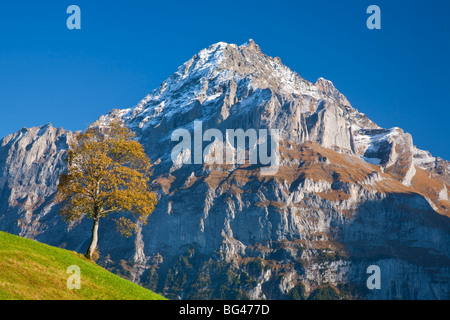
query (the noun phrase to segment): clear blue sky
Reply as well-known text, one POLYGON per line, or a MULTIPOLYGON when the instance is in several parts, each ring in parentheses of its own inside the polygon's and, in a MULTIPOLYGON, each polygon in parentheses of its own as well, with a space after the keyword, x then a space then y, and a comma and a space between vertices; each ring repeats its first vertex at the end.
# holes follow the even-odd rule
POLYGON ((435 155, 450 160, 449 126, 450 118, 450 1, 391 1, 374 0, 270 1, 224 0, 216 1, 137 1, 62 0, 24 1, 0 1, 0 138, 25 127, 38 126, 50 122, 55 126, 73 130, 84 129, 101 115, 113 108, 131 107, 174 72, 176 68, 204 47, 220 41, 241 44, 250 38, 254 39, 266 54, 281 57, 282 62, 313 83, 320 77, 330 79, 358 110, 365 113, 383 128, 398 126, 411 133, 417 146, 429 150, 435 155), (372 3, 381 8, 381 30, 370 30, 366 28, 367 8, 372 3), (81 8, 81 30, 67 30, 67 7, 73 3, 81 8))

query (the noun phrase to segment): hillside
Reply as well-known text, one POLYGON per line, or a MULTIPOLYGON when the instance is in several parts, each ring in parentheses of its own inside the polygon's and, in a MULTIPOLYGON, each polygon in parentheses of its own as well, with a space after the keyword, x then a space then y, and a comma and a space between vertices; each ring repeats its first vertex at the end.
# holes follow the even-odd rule
POLYGON ((161 300, 163 297, 115 275, 105 270, 94 263, 87 261, 82 255, 66 250, 53 247, 6 233, 0 231, 0 299, 29 300, 138 300, 161 300), (81 289, 67 289, 67 280, 71 274, 66 272, 67 266, 78 265, 81 271, 81 289))

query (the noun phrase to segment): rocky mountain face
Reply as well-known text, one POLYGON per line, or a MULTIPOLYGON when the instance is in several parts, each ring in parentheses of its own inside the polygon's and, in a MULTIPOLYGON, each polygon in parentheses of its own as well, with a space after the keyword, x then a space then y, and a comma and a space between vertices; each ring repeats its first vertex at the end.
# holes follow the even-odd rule
POLYGON ((59 175, 65 169, 64 156, 68 140, 72 138, 72 133, 62 129, 57 129, 49 125, 29 129, 25 128, 18 132, 2 139, 0 143, 0 213, 0 223, 3 230, 7 230, 21 236, 32 238, 46 231, 49 226, 40 223, 41 219, 51 212, 54 206, 51 197, 55 193, 59 175))
MULTIPOLYGON (((309 82, 282 64, 280 59, 266 56, 253 40, 241 46, 221 42, 200 51, 133 108, 112 111, 99 119, 100 124, 119 118, 135 132, 154 164, 153 186, 158 195, 158 204, 148 223, 131 238, 121 238, 110 221, 105 220, 100 227, 100 265, 173 299, 276 299, 299 298, 303 289, 311 298, 327 292, 329 297, 373 299, 450 299, 448 281, 450 270, 449 234, 450 228, 450 163, 415 147, 411 135, 399 128, 383 129, 352 106, 330 81, 321 78, 315 83, 309 82), (246 164, 190 164, 172 160, 190 157, 196 148, 184 149, 174 156, 172 151, 177 142, 172 139, 173 132, 181 127, 194 134, 194 121, 202 122, 202 130, 216 129, 225 135, 226 129, 276 129, 280 132, 277 171, 270 175, 261 174, 261 165, 246 164), (371 264, 379 267, 381 284, 379 289, 368 289, 366 282, 370 275, 366 270, 371 264)), ((51 244, 82 252, 87 248, 91 221, 76 222, 68 226, 57 214, 58 208, 53 202, 59 175, 64 169, 64 154, 73 133, 47 125, 39 128, 25 129, 0 141, 0 229, 51 244)), ((213 141, 221 148, 234 148, 228 144, 213 141)), ((208 141, 201 148, 207 150, 208 141)))

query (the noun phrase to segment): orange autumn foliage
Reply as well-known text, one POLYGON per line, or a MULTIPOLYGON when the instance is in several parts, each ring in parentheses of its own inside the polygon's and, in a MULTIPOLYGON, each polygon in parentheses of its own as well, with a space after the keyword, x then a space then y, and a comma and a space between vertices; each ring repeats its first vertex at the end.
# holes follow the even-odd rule
POLYGON ((150 160, 145 153, 143 146, 136 140, 133 132, 118 122, 113 122, 106 126, 95 125, 90 127, 84 132, 77 135, 69 147, 66 160, 68 167, 68 171, 60 176, 57 194, 57 200, 63 204, 60 213, 68 222, 81 219, 85 217, 94 219, 91 244, 86 255, 90 260, 97 245, 99 219, 113 214, 120 215, 115 219, 119 231, 126 236, 130 236, 139 224, 145 225, 157 202, 156 197, 149 185, 150 177, 152 173, 150 160))

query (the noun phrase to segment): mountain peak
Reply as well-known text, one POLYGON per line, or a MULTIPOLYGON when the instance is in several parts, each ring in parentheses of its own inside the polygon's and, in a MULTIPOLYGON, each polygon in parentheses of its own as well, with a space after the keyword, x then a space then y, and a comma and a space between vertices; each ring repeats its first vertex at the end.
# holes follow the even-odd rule
POLYGON ((320 77, 316 82, 315 85, 316 87, 327 95, 331 96, 341 103, 342 104, 346 106, 351 107, 351 105, 344 95, 340 92, 339 92, 331 81, 323 78, 324 77, 320 77))
MULTIPOLYGON (((222 99, 226 99, 228 108, 234 104, 230 97, 236 102, 240 101, 240 110, 249 109, 257 101, 249 102, 253 99, 263 99, 262 92, 266 95, 270 92, 288 97, 292 95, 312 97, 314 105, 321 97, 321 92, 310 82, 306 80, 283 64, 279 58, 273 58, 263 53, 253 39, 249 39, 246 43, 240 45, 218 42, 201 50, 182 65, 157 88, 151 92, 133 108, 123 110, 120 117, 134 122, 131 126, 141 128, 158 124, 165 118, 170 119, 176 114, 181 114, 199 104, 203 107, 193 108, 204 115, 214 113, 209 106, 217 106, 222 99), (254 92, 259 92, 257 97, 254 92), (247 100, 247 96, 252 98, 247 100)), ((216 109, 220 113, 229 113, 227 111, 216 109)), ((305 98, 303 103, 309 105, 305 98)))
POLYGON ((247 48, 250 50, 256 51, 260 51, 260 47, 257 45, 253 39, 249 39, 249 40, 240 46, 238 47, 242 48, 246 47, 247 48))
POLYGON ((315 85, 322 84, 329 84, 333 86, 334 87, 333 83, 331 83, 333 82, 329 80, 322 77, 319 77, 315 84, 315 85))
MULTIPOLYGON (((132 127, 142 129, 172 122, 179 116, 192 112, 192 119, 206 119, 219 115, 220 121, 226 120, 233 108, 233 112, 250 112, 257 104, 266 105, 268 101, 277 96, 291 104, 293 113, 302 113, 315 112, 323 106, 322 100, 331 98, 337 101, 342 105, 352 107, 346 98, 336 89, 331 81, 321 78, 314 84, 304 79, 300 75, 283 64, 278 57, 273 58, 263 53, 260 48, 253 39, 249 40, 240 46, 223 42, 218 42, 201 50, 182 65, 156 89, 151 92, 133 108, 126 109, 114 114, 124 120, 132 127)), ((108 121, 113 115, 106 116, 103 120, 108 121)), ((272 110, 278 115, 281 110, 272 110)))

